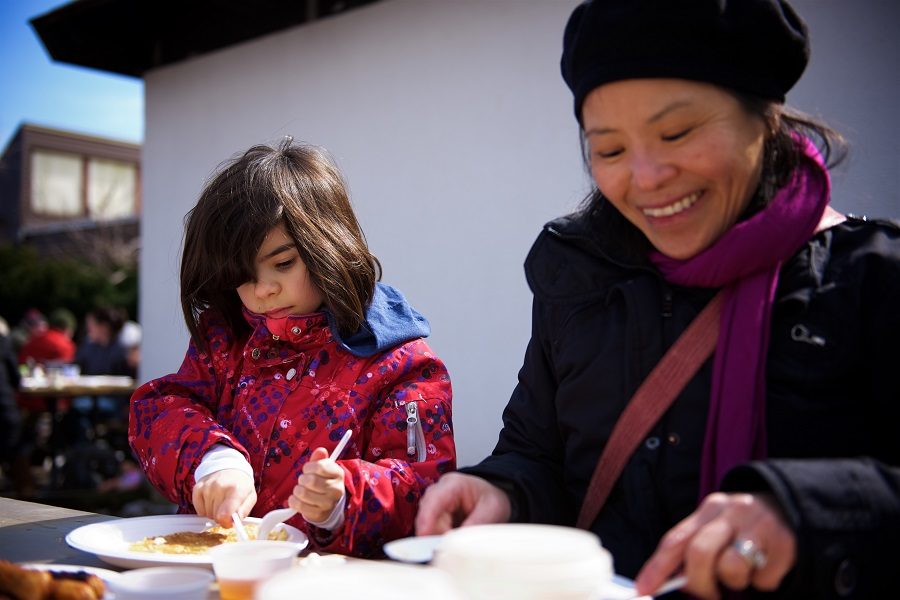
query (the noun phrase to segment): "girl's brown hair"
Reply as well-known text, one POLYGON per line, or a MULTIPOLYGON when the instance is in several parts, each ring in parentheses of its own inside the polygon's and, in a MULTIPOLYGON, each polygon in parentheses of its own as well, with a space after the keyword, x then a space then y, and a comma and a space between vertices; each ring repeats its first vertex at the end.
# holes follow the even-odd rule
POLYGON ((323 294, 324 303, 341 335, 351 335, 364 322, 364 312, 373 295, 375 283, 381 276, 381 264, 370 251, 352 208, 345 183, 337 167, 324 150, 314 146, 295 143, 287 136, 277 147, 258 145, 222 165, 204 188, 196 205, 186 216, 180 277, 182 310, 191 338, 202 349, 207 349, 198 325, 201 312, 209 308, 219 310, 236 336, 243 337, 250 332, 236 288, 256 277, 256 255, 268 232, 281 223, 294 241, 313 282, 323 294))

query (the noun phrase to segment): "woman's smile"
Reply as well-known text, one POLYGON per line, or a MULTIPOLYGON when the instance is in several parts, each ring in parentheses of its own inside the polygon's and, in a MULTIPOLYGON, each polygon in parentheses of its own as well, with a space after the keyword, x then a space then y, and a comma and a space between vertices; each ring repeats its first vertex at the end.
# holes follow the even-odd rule
POLYGON ((598 189, 620 213, 642 232, 657 250, 672 258, 681 259, 692 257, 712 244, 740 218, 757 187, 761 171, 766 128, 761 119, 748 113, 734 96, 716 86, 700 82, 669 79, 630 79, 602 85, 587 95, 582 110, 585 134, 591 154, 591 170, 598 189))
POLYGON ((642 213, 651 220, 658 219, 662 219, 683 213, 695 205, 702 193, 698 191, 687 195, 676 201, 657 207, 646 207, 642 209, 642 213))

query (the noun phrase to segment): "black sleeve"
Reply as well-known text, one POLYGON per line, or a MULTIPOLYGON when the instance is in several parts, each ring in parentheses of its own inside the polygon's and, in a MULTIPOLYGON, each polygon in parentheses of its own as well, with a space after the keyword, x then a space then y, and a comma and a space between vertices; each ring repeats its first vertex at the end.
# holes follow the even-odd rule
POLYGON ((769 492, 779 502, 797 538, 797 564, 780 591, 780 596, 787 598, 813 597, 818 598, 885 598, 893 596, 883 594, 900 589, 900 470, 868 459, 816 460, 783 459, 752 463, 735 468, 724 478, 722 490, 734 492, 769 492))
POLYGON ((533 307, 532 336, 527 348, 523 366, 519 373, 519 381, 503 413, 503 428, 493 454, 476 466, 464 468, 459 471, 485 478, 505 490, 510 497, 513 507, 513 520, 532 522, 573 525, 575 516, 571 498, 565 489, 563 479, 564 449, 557 422, 555 402, 555 378, 540 331, 540 308, 536 301, 533 307))

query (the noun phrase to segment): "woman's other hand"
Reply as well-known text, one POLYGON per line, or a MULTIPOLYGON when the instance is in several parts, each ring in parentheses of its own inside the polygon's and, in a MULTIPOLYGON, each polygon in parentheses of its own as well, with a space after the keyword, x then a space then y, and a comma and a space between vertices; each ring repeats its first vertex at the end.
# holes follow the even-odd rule
POLYGON ((288 501, 289 507, 299 512, 308 522, 319 523, 327 521, 344 493, 344 470, 335 461, 330 459, 326 448, 320 447, 315 449, 309 460, 303 467, 302 471, 288 501))
POLYGON ((257 496, 252 477, 243 471, 236 469, 224 469, 210 474, 198 481, 193 488, 192 500, 196 514, 214 519, 218 524, 224 527, 232 527, 231 515, 236 512, 242 519, 248 515, 257 501, 257 496))
POLYGON ((421 499, 415 523, 417 535, 442 534, 455 527, 479 524, 507 522, 511 515, 511 506, 509 498, 504 491, 481 478, 459 473, 450 473, 441 477, 438 482, 428 488, 421 499))
POLYGON ((636 580, 637 592, 648 595, 667 579, 680 571, 689 579, 684 590, 700 598, 719 599, 719 584, 736 591, 751 587, 765 591, 775 590, 796 562, 796 539, 774 501, 766 495, 713 493, 706 497, 698 509, 673 528, 664 536, 655 552, 643 567, 636 580))

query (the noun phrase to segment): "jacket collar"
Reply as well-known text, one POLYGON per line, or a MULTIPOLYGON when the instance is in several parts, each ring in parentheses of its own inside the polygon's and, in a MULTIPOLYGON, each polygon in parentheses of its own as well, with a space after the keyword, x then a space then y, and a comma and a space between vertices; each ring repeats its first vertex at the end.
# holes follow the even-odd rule
POLYGON ((554 220, 544 227, 550 234, 579 246, 585 252, 605 259, 622 267, 656 270, 646 256, 651 247, 645 236, 602 196, 592 199, 588 208, 554 220))
POLYGON ((308 351, 314 346, 319 346, 333 340, 325 312, 320 312, 303 315, 294 315, 279 319, 268 318, 264 315, 252 312, 244 308, 243 313, 244 317, 253 330, 244 348, 245 358, 251 359, 260 366, 274 364, 293 362, 304 356, 304 351, 308 351))

